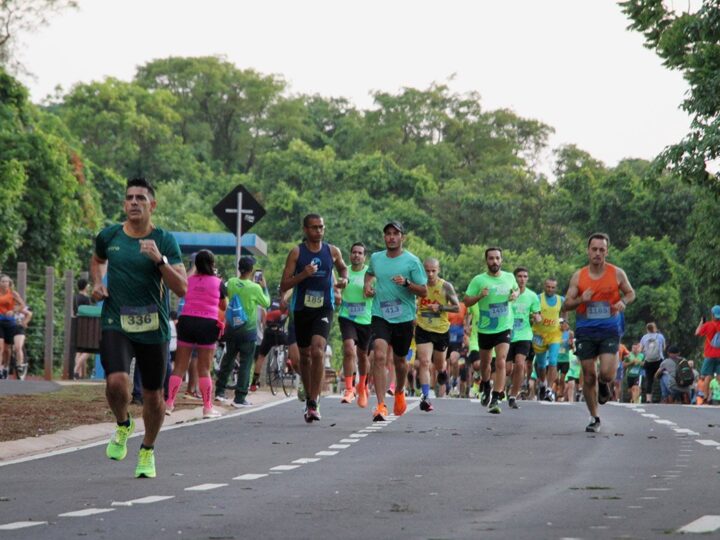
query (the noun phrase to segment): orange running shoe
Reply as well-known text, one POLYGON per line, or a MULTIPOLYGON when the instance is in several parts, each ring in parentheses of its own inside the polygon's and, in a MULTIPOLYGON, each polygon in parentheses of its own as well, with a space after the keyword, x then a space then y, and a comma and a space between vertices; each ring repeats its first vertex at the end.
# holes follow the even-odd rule
POLYGON ((406 411, 407 407, 405 398, 404 391, 396 391, 394 398, 394 406, 393 411, 395 416, 399 416, 403 415, 406 411))
POLYGON ((344 392, 343 396, 341 399, 341 403, 352 403, 355 399, 355 394, 353 390, 351 389, 346 389, 344 392))
POLYGON ((389 416, 387 406, 383 403, 379 403, 373 412, 373 421, 376 422, 385 421, 388 416, 389 416))
POLYGON ((358 406, 362 408, 366 408, 368 404, 368 396, 367 389, 364 385, 357 388, 357 402, 358 406))

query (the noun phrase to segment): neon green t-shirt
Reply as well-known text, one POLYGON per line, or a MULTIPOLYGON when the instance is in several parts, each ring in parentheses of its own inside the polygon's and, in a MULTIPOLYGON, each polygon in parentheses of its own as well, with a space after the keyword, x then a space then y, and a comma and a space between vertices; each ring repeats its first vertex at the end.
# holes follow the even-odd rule
POLYGON ((371 311, 373 299, 364 296, 364 278, 368 268, 367 264, 359 271, 353 271, 351 267, 348 270, 348 282, 346 286, 342 291, 342 303, 339 311, 338 316, 348 319, 360 325, 369 325, 371 322, 371 311))
POLYGON ((257 307, 260 306, 267 309, 270 305, 270 298, 267 289, 263 289, 258 283, 248 279, 241 279, 236 277, 228 280, 227 285, 228 302, 237 294, 239 298, 247 317, 247 321, 243 328, 255 330, 257 323, 257 307))
POLYGON ((513 291, 518 289, 518 285, 512 273, 501 271, 499 276, 492 276, 487 273, 477 275, 471 280, 466 292, 466 296, 478 296, 483 289, 488 288, 489 294, 477 302, 480 312, 477 327, 479 333, 486 334, 494 334, 513 329, 513 313, 509 301, 509 297, 513 291))
POLYGON ((531 341, 533 337, 533 333, 530 321, 531 315, 540 311, 540 303, 537 294, 529 289, 525 289, 511 305, 513 316, 513 328, 511 338, 511 342, 526 341, 531 341))

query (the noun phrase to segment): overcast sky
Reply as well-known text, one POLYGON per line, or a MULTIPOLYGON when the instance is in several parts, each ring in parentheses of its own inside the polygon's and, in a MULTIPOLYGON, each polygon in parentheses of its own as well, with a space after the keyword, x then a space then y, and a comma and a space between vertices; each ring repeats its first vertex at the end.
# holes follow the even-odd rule
POLYGON ((24 35, 21 59, 36 80, 24 79, 37 103, 59 84, 67 91, 75 82, 88 82, 110 76, 130 81, 138 65, 167 56, 223 55, 240 67, 282 75, 289 83, 291 92, 348 98, 361 108, 372 106, 371 90, 395 92, 406 86, 426 89, 432 81, 443 82, 455 74, 449 88, 456 92, 478 91, 486 109, 510 108, 522 116, 538 119, 556 128, 551 147, 573 142, 610 166, 625 157, 651 158, 667 145, 680 139, 688 128, 689 118, 678 108, 687 87, 680 74, 666 70, 654 52, 643 47, 642 35, 626 30, 628 21, 613 0, 362 0, 266 0, 251 2, 236 0, 79 0, 81 9, 64 13, 33 35, 24 35))

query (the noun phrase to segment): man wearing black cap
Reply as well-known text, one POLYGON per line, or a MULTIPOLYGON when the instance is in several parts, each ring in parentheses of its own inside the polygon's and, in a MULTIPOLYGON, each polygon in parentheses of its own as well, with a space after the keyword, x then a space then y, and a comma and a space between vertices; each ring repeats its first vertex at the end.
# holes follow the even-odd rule
POLYGON ((300 352, 300 372, 307 395, 304 416, 306 423, 321 420, 318 403, 324 375, 324 359, 326 346, 334 311, 334 286, 342 290, 348 283, 348 269, 338 248, 323 241, 325 228, 323 218, 317 214, 308 214, 303 220, 304 241, 291 250, 287 258, 281 281, 281 293, 294 288, 291 304, 297 342, 300 352), (337 283, 333 282, 333 265, 339 274, 337 283))
POLYGON ((374 356, 372 369, 378 404, 373 413, 373 421, 384 421, 389 414, 384 401, 386 390, 386 370, 388 350, 391 346, 395 366, 396 382, 394 413, 397 417, 406 411, 404 388, 407 375, 406 357, 413 337, 416 311, 416 297, 425 297, 427 293, 427 277, 420 259, 410 252, 403 249, 404 229, 398 221, 390 221, 383 228, 386 250, 372 254, 365 278, 365 296, 373 297, 371 326, 375 339, 373 346, 374 356))

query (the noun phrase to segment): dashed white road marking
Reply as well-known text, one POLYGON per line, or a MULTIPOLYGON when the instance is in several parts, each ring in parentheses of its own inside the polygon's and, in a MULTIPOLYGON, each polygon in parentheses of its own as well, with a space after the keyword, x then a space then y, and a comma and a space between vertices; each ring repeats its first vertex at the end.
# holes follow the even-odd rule
POLYGON ((336 451, 320 451, 315 454, 317 456, 333 456, 338 454, 340 452, 336 451))
POLYGON ((690 523, 678 529, 677 532, 682 533, 710 533, 720 529, 720 516, 714 515, 705 515, 690 523))
POLYGON ((267 476, 269 475, 265 473, 257 474, 248 473, 250 474, 244 474, 233 478, 233 480, 239 480, 250 481, 259 479, 267 476))
POLYGON ((358 439, 351 439, 345 438, 338 441, 341 443, 354 443, 358 441, 358 439))
POLYGON ((292 461, 292 463, 299 464, 304 464, 313 463, 317 462, 321 460, 321 458, 301 458, 296 460, 292 461))
POLYGON ((368 433, 354 433, 349 435, 350 438, 363 438, 368 436, 368 433))
POLYGON ((716 442, 717 441, 711 440, 697 439, 696 442, 704 446, 720 446, 720 443, 716 442))
POLYGON ((17 522, 14 522, 0 525, 0 530, 16 530, 31 527, 42 525, 46 525, 49 523, 45 521, 21 521, 17 522))
POLYGON ((687 428, 673 428, 673 432, 674 431, 679 434, 683 434, 695 436, 699 436, 699 433, 687 428))
POLYGON ((635 408, 631 410, 634 410, 635 412, 642 413, 646 412, 646 409, 642 408, 635 408))
POLYGON ((115 510, 114 508, 89 508, 81 510, 58 514, 58 517, 85 517, 105 513, 111 512, 115 510))
POLYGON ((300 465, 279 465, 274 467, 273 467, 269 470, 272 471, 288 471, 296 469, 300 467, 300 465))
POLYGON ((174 498, 174 496, 147 496, 142 498, 125 501, 116 501, 112 502, 111 506, 131 506, 135 504, 148 504, 162 501, 174 498))
POLYGON ((224 487, 229 485, 225 483, 204 483, 206 484, 201 484, 194 486, 184 488, 184 491, 207 491, 224 487))
POLYGON ((350 447, 350 444, 333 444, 328 447, 330 449, 345 449, 350 447))
POLYGON ((651 418, 655 419, 659 418, 659 416, 651 413, 647 413, 640 415, 647 418, 651 418))
POLYGON ((677 425, 676 423, 669 420, 661 419, 655 419, 654 422, 663 425, 677 425))
POLYGON ((646 491, 658 492, 671 491, 671 488, 661 487, 656 487, 654 488, 647 488, 646 491))

